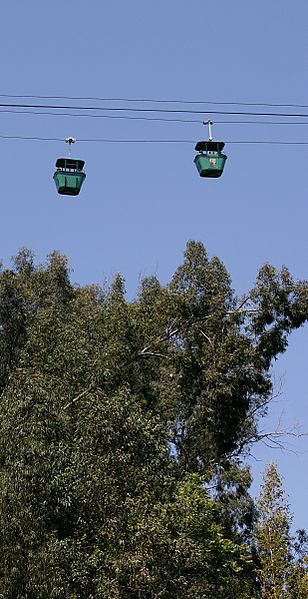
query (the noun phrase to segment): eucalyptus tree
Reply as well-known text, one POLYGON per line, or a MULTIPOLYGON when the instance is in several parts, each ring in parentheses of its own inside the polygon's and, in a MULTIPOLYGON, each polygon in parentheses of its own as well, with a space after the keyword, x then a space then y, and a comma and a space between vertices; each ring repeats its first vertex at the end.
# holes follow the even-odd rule
POLYGON ((55 252, 41 265, 36 265, 32 253, 23 249, 15 258, 11 269, 1 269, 0 281, 0 593, 8 598, 87 597, 170 599, 219 597, 230 599, 249 596, 253 584, 252 567, 246 548, 254 518, 254 507, 248 493, 251 476, 241 463, 243 454, 258 437, 258 418, 265 414, 272 395, 270 364, 287 346, 288 335, 308 319, 308 284, 304 281, 294 282, 285 267, 279 272, 267 264, 261 269, 254 288, 241 298, 235 296, 228 273, 219 258, 209 258, 202 243, 188 243, 183 262, 167 285, 162 286, 154 276, 142 280, 137 298, 127 302, 123 278, 117 274, 110 288, 72 285, 66 258, 55 252))
POLYGON ((304 531, 299 531, 299 542, 295 543, 291 532, 292 516, 283 486, 283 482, 275 464, 271 463, 267 468, 262 484, 259 498, 257 502, 258 516, 254 534, 258 559, 258 566, 256 571, 260 587, 260 596, 264 599, 292 599, 296 597, 300 599, 307 597, 308 588, 307 565, 308 554, 307 549, 307 539, 304 531))

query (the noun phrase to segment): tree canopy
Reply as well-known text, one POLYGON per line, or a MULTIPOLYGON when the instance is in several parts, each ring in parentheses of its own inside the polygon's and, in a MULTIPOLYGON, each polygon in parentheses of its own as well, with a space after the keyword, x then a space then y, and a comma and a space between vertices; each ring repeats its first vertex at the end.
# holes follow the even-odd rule
POLYGON ((55 251, 44 264, 37 265, 30 250, 21 250, 10 268, 2 268, 0 275, 0 514, 0 595, 10 598, 82 598, 165 599, 244 598, 251 596, 254 580, 251 551, 247 549, 254 518, 254 505, 248 493, 250 476, 241 459, 258 438, 259 419, 265 415, 273 392, 270 369, 273 360, 287 348, 289 334, 308 319, 308 282, 294 281, 286 268, 279 271, 267 264, 260 270, 254 288, 242 297, 235 296, 227 270, 218 258, 209 258, 203 244, 191 241, 187 246, 183 262, 165 287, 154 276, 143 279, 136 298, 128 302, 122 277, 118 274, 108 289, 97 286, 73 286, 66 258, 55 251))
POLYGON ((257 568, 257 574, 260 587, 260 594, 263 599, 304 599, 308 596, 307 558, 307 539, 304 531, 298 531, 298 542, 294 542, 291 533, 292 516, 284 489, 282 479, 275 464, 271 463, 265 472, 260 494, 257 504, 258 514, 254 535, 256 543, 259 564, 257 568), (306 544, 306 552, 304 546, 306 544))

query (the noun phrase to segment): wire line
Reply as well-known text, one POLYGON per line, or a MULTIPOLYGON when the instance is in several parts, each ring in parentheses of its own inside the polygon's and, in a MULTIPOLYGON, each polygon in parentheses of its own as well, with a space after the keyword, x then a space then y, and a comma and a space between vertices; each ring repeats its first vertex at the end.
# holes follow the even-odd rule
POLYGON ((196 105, 205 104, 218 105, 255 106, 280 107, 305 108, 308 108, 308 105, 292 103, 279 103, 257 102, 222 101, 202 100, 165 99, 141 98, 109 97, 105 98, 89 96, 88 97, 72 96, 60 96, 54 95, 50 96, 46 95, 30 95, 8 94, 0 94, 0 97, 13 98, 28 98, 43 99, 76 100, 106 102, 108 101, 123 102, 170 104, 187 104, 196 105))
MULTIPOLYGON (((60 113, 56 112, 44 111, 26 110, 0 109, 0 115, 10 113, 8 114, 47 116, 85 118, 98 118, 126 120, 133 120, 174 123, 196 123, 200 125, 200 119, 191 119, 171 118, 155 117, 118 115, 92 114, 72 113, 62 112, 60 113)), ((239 125, 244 124, 267 125, 308 125, 308 121, 258 121, 254 120, 248 121, 241 120, 227 121, 219 121, 215 120, 215 124, 232 125, 238 124, 239 125)))
MULTIPOLYGON (((108 143, 125 144, 129 143, 136 144, 181 144, 195 144, 196 140, 170 139, 121 139, 99 138, 80 138, 75 141, 90 143, 108 143)), ((242 144, 259 145, 263 144, 270 145, 301 145, 305 146, 308 145, 308 141, 281 141, 259 140, 229 140, 224 143, 232 145, 242 144)), ((22 136, 14 135, 6 135, 0 134, 0 139, 31 141, 47 141, 62 142, 66 140, 63 138, 22 136)))
POLYGON ((171 114, 199 114, 204 116, 206 114, 232 115, 255 116, 264 116, 298 118, 308 118, 308 114, 292 113, 280 113, 232 111, 226 111, 208 110, 204 111, 200 110, 178 109, 167 109, 145 108, 109 107, 77 106, 69 106, 65 105, 61 106, 54 105, 26 104, 19 104, 1 103, 0 108, 33 108, 44 109, 67 110, 99 111, 124 112, 160 113, 171 114))

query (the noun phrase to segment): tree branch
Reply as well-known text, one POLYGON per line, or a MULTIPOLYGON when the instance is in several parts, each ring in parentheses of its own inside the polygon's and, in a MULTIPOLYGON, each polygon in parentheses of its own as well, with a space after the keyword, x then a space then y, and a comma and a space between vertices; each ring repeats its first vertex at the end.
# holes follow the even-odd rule
POLYGON ((168 356, 164 354, 157 352, 153 351, 149 351, 149 348, 144 348, 138 355, 138 357, 146 358, 148 357, 152 357, 167 358, 168 356))
POLYGON ((67 410, 67 409, 73 405, 89 392, 92 388, 92 386, 85 390, 72 400, 64 406, 63 411, 67 410))
POLYGON ((199 330, 200 332, 203 336, 210 344, 212 348, 213 350, 214 348, 213 343, 209 336, 204 333, 200 328, 199 330))

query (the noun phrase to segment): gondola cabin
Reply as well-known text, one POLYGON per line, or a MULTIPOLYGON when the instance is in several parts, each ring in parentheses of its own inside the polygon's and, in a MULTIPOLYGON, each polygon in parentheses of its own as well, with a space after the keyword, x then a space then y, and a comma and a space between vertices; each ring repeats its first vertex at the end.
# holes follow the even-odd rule
POLYGON ((207 177, 216 178, 221 176, 222 174, 227 157, 222 151, 224 147, 224 142, 214 141, 211 140, 207 141, 198 141, 194 149, 199 153, 195 156, 194 161, 201 177, 207 177))
POLYGON ((55 181, 58 193, 64 195, 70 195, 75 196, 79 194, 86 175, 83 171, 85 163, 83 160, 78 160, 70 158, 59 158, 56 162, 56 171, 53 177, 55 181))

